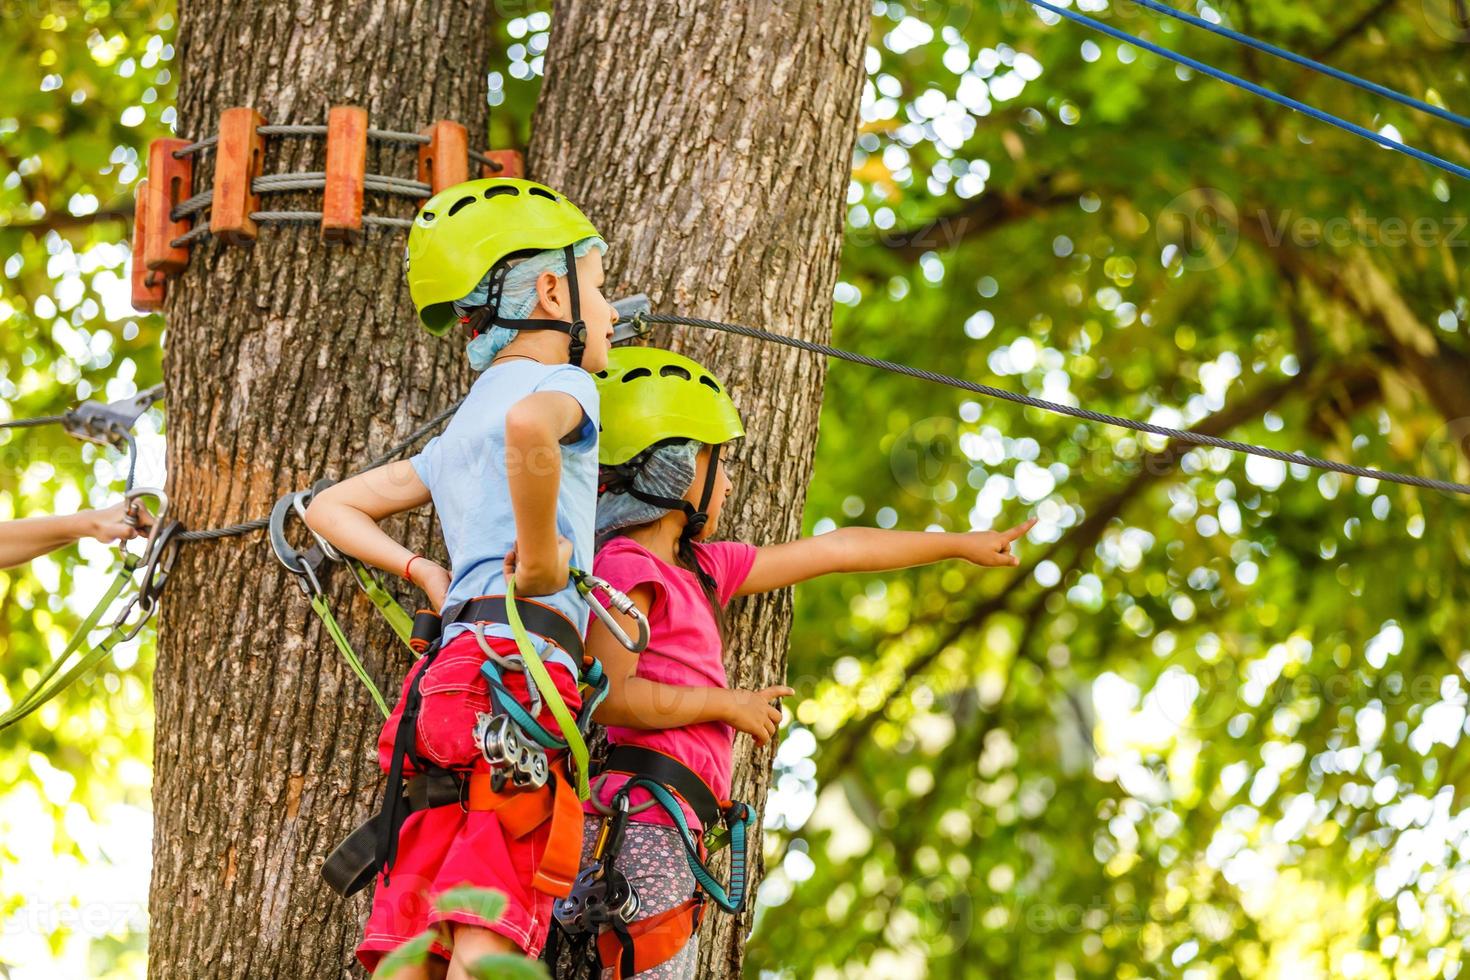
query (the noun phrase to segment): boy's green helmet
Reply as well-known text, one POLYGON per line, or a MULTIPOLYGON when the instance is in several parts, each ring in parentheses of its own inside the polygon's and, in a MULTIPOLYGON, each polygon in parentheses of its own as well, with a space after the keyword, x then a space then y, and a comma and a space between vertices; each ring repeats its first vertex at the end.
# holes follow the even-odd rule
POLYGON ((698 362, 668 350, 646 347, 624 347, 611 350, 606 371, 597 373, 602 431, 599 442, 599 461, 604 467, 625 464, 643 451, 669 438, 687 438, 715 446, 745 435, 738 410, 721 384, 698 362))
POLYGON ((443 335, 457 319, 451 304, 469 294, 492 268, 505 259, 523 253, 565 248, 599 233, 581 211, 561 194, 533 181, 516 178, 487 178, 456 184, 433 196, 419 211, 410 230, 406 255, 406 273, 413 303, 425 328, 436 336, 443 335))

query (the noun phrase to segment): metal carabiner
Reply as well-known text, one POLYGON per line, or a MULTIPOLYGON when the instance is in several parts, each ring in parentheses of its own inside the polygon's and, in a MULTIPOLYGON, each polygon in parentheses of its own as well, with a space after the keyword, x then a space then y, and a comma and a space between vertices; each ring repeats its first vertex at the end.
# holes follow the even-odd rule
POLYGON ((650 633, 648 621, 642 610, 624 593, 610 585, 605 579, 574 568, 571 573, 579 593, 587 603, 593 613, 625 648, 634 653, 641 653, 646 649, 650 633), (621 614, 633 618, 638 627, 638 637, 636 641, 630 639, 605 606, 594 597, 596 592, 602 592, 607 598, 608 605, 621 614))
POLYGON ((145 597, 141 592, 132 596, 122 609, 118 616, 111 625, 112 629, 119 631, 121 641, 127 641, 133 639, 152 616, 156 609, 156 604, 153 599, 145 597), (127 621, 135 608, 141 608, 142 612, 137 621, 129 626, 127 621), (129 627, 123 632, 125 626, 129 627))
POLYGON ((271 547, 279 562, 296 577, 297 583, 308 599, 312 599, 323 592, 317 571, 325 558, 320 548, 315 546, 305 552, 300 552, 290 545, 285 536, 285 523, 289 515, 295 511, 297 498, 304 494, 309 495, 309 491, 287 493, 274 504, 268 523, 268 531, 271 547))
MULTIPOLYGON (((143 556, 147 555, 151 550, 163 520, 169 510, 169 498, 162 488, 144 487, 137 487, 125 492, 126 513, 122 521, 129 526, 136 528, 141 524, 135 510, 137 501, 143 497, 152 497, 160 503, 156 513, 149 511, 151 522, 143 556)), ((126 544, 119 544, 120 550, 126 552, 126 544)))
POLYGON ((303 491, 293 495, 293 509, 305 527, 306 526, 325 558, 334 562, 344 562, 344 556, 324 538, 307 524, 306 517, 306 509, 317 491, 314 486, 311 490, 303 491))
POLYGON ((180 521, 170 521, 158 534, 147 556, 139 589, 139 598, 152 606, 159 598, 178 556, 179 542, 173 538, 184 529, 180 521))

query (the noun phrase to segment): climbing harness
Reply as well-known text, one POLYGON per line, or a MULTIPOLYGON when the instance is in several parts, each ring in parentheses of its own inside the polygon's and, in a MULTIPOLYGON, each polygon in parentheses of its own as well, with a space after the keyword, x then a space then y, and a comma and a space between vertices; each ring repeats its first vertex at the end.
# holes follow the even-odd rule
MULTIPOLYGON (((410 813, 426 807, 458 804, 469 810, 496 809, 511 836, 518 838, 551 819, 551 838, 532 884, 548 894, 565 895, 571 887, 581 852, 581 801, 590 796, 586 735, 596 710, 606 696, 608 680, 599 661, 584 654, 581 632, 562 613, 543 603, 517 597, 512 575, 504 595, 483 596, 459 602, 438 614, 423 610, 415 617, 414 640, 424 645, 423 663, 407 690, 395 735, 383 807, 333 851, 322 868, 323 877, 337 893, 347 896, 369 883, 379 871, 390 876, 401 828, 410 813), (440 768, 421 758, 416 750, 416 723, 423 706, 421 685, 442 648, 443 627, 467 622, 487 658, 481 669, 490 694, 492 713, 479 713, 472 735, 484 761, 469 772, 440 768), (531 637, 545 640, 554 655, 580 667, 581 710, 574 718, 554 684, 531 637), (510 658, 495 652, 485 639, 484 626, 493 623, 509 625, 518 652, 510 658), (528 712, 504 685, 505 670, 525 671, 534 708, 528 712), (537 719, 541 702, 549 709, 559 731, 553 733, 537 719), (411 760, 417 774, 405 781, 405 766, 411 760)), ((607 596, 609 603, 637 621, 639 640, 629 640, 621 629, 615 634, 631 649, 641 652, 649 634, 645 617, 627 597, 604 582, 573 569, 578 590, 600 618, 595 592, 607 596)))
POLYGON ((79 625, 59 655, 52 660, 35 684, 17 698, 0 716, 0 731, 8 728, 33 713, 107 658, 118 644, 134 638, 156 612, 158 602, 177 556, 180 523, 167 519, 168 498, 160 488, 136 488, 125 495, 130 517, 145 498, 152 498, 158 502, 158 509, 151 513, 150 532, 142 552, 135 553, 121 546, 123 565, 102 597, 79 625), (87 641, 113 603, 129 591, 133 587, 101 639, 89 645, 87 641), (142 573, 135 582, 134 575, 141 567, 142 573), (80 651, 82 655, 73 662, 71 657, 80 651))
POLYGON ((749 833, 755 815, 746 803, 720 800, 698 775, 670 755, 643 746, 612 745, 600 771, 591 801, 604 818, 591 864, 580 872, 570 893, 553 905, 557 925, 570 937, 586 940, 595 936, 601 966, 619 980, 650 969, 678 953, 701 924, 706 895, 722 910, 735 915, 745 909, 749 833), (665 912, 635 922, 640 906, 636 890, 616 866, 629 818, 655 805, 662 809, 672 821, 685 849, 686 861, 697 887, 690 899, 665 912), (731 849, 729 882, 721 884, 710 865, 710 856, 727 845, 731 849), (630 777, 607 804, 601 803, 596 790, 613 773, 630 777), (680 801, 696 813, 704 832, 696 838, 689 825, 680 801), (633 808, 629 795, 637 788, 646 791, 651 799, 633 808))
MULTIPOLYGON (((1028 0, 1033 6, 1127 43, 1278 104, 1297 111, 1319 121, 1413 158, 1461 178, 1470 179, 1470 168, 1427 152, 1368 128, 1361 126, 1196 59, 1170 50, 1078 12, 1044 0, 1028 0)), ((1374 85, 1354 76, 1351 83, 1366 87, 1374 85)), ((1267 50, 1266 45, 1251 38, 1252 46, 1267 50)), ((1393 92, 1396 101, 1404 102, 1408 98, 1393 92)), ((1427 108, 1427 104, 1413 100, 1415 108, 1427 108)), ((1296 56, 1291 59, 1303 63, 1311 60, 1296 56)), ((1312 62, 1316 69, 1327 69, 1322 65, 1312 62)), ((1455 123, 1462 119, 1449 113, 1455 123)), ((1274 54, 1284 49, 1276 49, 1270 52, 1274 54)), ((1237 40, 1247 36, 1238 34, 1237 40)), ((1393 91, 1385 89, 1380 94, 1393 91)))

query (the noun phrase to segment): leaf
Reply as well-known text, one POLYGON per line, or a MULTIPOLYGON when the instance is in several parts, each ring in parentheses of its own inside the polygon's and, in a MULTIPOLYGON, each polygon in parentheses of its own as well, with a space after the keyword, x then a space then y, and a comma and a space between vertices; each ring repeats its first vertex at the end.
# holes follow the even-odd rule
POLYGON ((434 903, 437 910, 441 912, 468 912, 487 922, 496 922, 504 911, 506 900, 505 896, 497 890, 465 886, 447 890, 436 897, 434 903))
POLYGON ((492 954, 476 961, 470 968, 471 975, 480 980, 547 980, 549 976, 545 964, 538 960, 532 960, 512 954, 492 954))
POLYGON ((437 937, 437 932, 431 929, 419 934, 400 945, 382 959, 374 973, 374 977, 391 977, 400 971, 412 967, 423 966, 427 960, 431 946, 437 937))

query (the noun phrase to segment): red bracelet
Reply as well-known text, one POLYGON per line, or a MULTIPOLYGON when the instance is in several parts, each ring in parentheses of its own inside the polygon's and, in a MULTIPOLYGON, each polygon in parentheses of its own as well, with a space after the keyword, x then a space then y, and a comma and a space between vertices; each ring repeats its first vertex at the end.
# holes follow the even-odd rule
POLYGON ((418 560, 422 558, 422 555, 415 554, 407 561, 403 575, 404 580, 411 581, 410 569, 414 560, 418 560))

